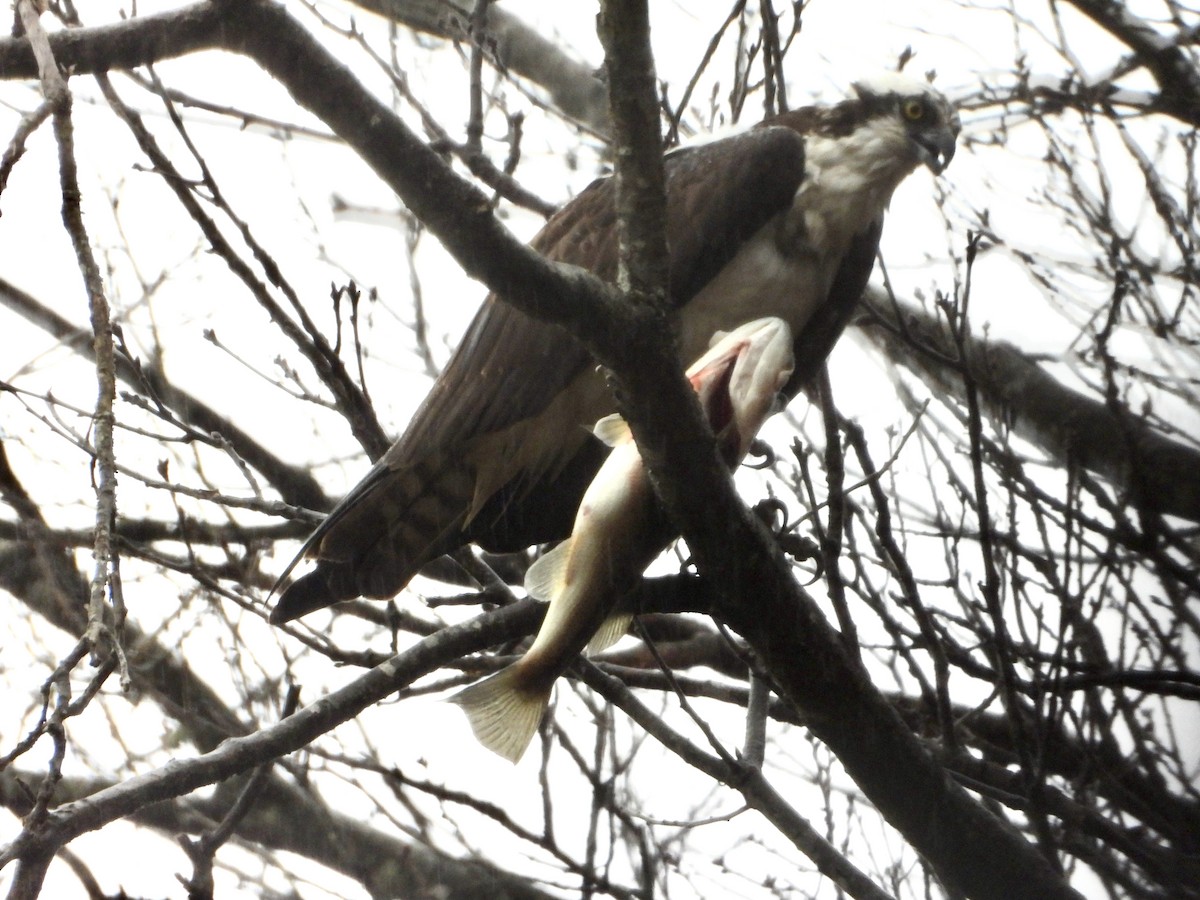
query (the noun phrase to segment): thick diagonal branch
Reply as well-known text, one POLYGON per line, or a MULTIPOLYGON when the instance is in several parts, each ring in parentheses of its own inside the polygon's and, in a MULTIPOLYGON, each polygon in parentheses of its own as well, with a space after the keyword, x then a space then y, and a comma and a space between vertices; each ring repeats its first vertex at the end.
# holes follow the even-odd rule
MULTIPOLYGON (((1011 343, 967 336, 964 357, 959 364, 968 366, 972 378, 991 407, 1005 416, 1019 435, 1042 448, 1063 465, 1078 464, 1108 480, 1137 507, 1200 522, 1200 451, 1163 435, 1131 414, 1119 415, 1102 401, 1067 387, 1011 343)), ((890 300, 881 289, 869 289, 864 299, 865 314, 856 324, 888 357, 920 375, 928 385, 947 396, 961 396, 963 377, 949 361, 958 355, 948 324, 910 303, 890 300)))

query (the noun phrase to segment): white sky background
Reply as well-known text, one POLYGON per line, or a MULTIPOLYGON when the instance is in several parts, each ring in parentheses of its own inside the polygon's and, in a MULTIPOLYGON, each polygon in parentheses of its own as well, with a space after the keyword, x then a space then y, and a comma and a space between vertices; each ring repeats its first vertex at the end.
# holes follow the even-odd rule
MULTIPOLYGON (((95 88, 75 78, 78 147, 88 226, 110 276, 110 302, 134 327, 125 332, 131 340, 157 327, 169 376, 255 434, 279 436, 270 445, 292 447, 291 462, 317 464, 325 488, 335 496, 358 479, 368 466, 339 416, 282 399, 267 379, 254 377, 201 336, 206 327, 249 365, 273 377, 281 353, 314 390, 318 383, 237 282, 201 246, 194 227, 153 175, 138 170, 138 150, 108 111, 87 108, 95 88), (136 285, 167 279, 147 303, 136 285)), ((189 117, 192 134, 227 195, 327 325, 333 320, 324 299, 331 281, 377 289, 382 300, 371 307, 368 385, 385 426, 397 434, 428 386, 418 359, 389 353, 410 315, 409 274, 399 230, 335 217, 329 203, 335 195, 361 207, 395 208, 395 200, 367 167, 338 145, 300 137, 284 144, 200 114, 189 117)), ((839 97, 853 79, 890 66, 907 45, 915 50, 914 70, 937 69, 939 86, 952 97, 972 93, 982 77, 1008 71, 1019 46, 1033 72, 1059 73, 1064 63, 1031 29, 1014 36, 1005 3, 992 13, 964 9, 952 2, 815 2, 807 10, 788 73, 790 104, 839 97)), ((971 210, 988 210, 1000 233, 1021 235, 1030 248, 1056 247, 1068 263, 1080 255, 1045 208, 1032 203, 1044 189, 1043 136, 1030 128, 1014 134, 999 168, 996 151, 977 153, 964 146, 940 185, 958 222, 948 233, 933 198, 938 187, 923 169, 897 191, 883 245, 890 275, 900 294, 949 288, 954 271, 946 260, 962 253, 971 210)), ((433 698, 376 707, 321 744, 359 749, 362 733, 390 736, 382 757, 430 779, 481 794, 515 812, 537 794, 538 743, 516 769, 476 746, 460 711, 433 698)), ((87 304, 69 243, 60 223, 55 154, 49 129, 42 128, 0 199, 0 274, 83 326, 87 304)), ((1033 352, 1062 353, 1080 326, 1049 305, 1005 251, 982 255, 975 270, 974 323, 1033 352)), ((43 499, 52 525, 89 526, 94 515, 89 473, 81 453, 43 456, 45 444, 28 438, 41 428, 6 395, 0 397, 0 429, 15 469, 43 499)), ((0 336, 0 379, 48 391, 87 410, 95 403, 94 372, 38 330, 6 314, 0 336)), ((203 54, 158 67, 164 82, 200 96, 295 121, 310 122, 254 65, 225 55, 203 54)), ((561 201, 594 178, 598 162, 590 139, 565 145, 518 92, 506 91, 513 108, 530 107, 519 180, 550 200, 561 201), (568 148, 578 155, 578 170, 564 177, 561 159, 568 148)), ((173 845, 120 825, 76 841, 76 849, 111 845, 117 866, 98 874, 135 895, 159 895, 191 866, 173 845), (125 847, 153 847, 131 867, 125 847)), ((202 675, 229 667, 236 652, 217 635, 179 623, 179 589, 132 563, 125 570, 127 599, 139 619, 187 637, 184 652, 202 675)), ((660 1, 653 5, 658 72, 678 97, 724 11, 724 5, 660 1)), ((878 461, 886 456, 886 430, 909 425, 898 405, 871 402, 880 391, 891 397, 888 376, 851 345, 833 356, 834 389, 842 410, 867 426, 878 461)), ((427 236, 417 251, 422 283, 439 355, 443 359, 484 294, 427 236)), ((25 617, 0 627, 5 659, 37 657, 36 666, 0 662, 0 709, 26 709, 69 640, 47 628, 30 638, 25 617)), ((404 60, 414 90, 457 138, 466 119, 467 74, 455 57, 436 46, 404 60)), ((591 64, 601 64, 592 4, 505 0, 504 8, 556 35, 591 64)), ((296 646, 248 615, 243 638, 256 649, 257 677, 278 676, 296 646)), ((149 473, 160 456, 178 456, 171 473, 183 477, 192 457, 189 448, 123 439, 118 459, 149 473)), ((1111 44, 1093 27, 1064 8, 1080 60, 1099 71, 1113 59, 1111 44)), ((668 759, 663 765, 686 779, 652 815, 687 819, 709 786, 668 759)), ((157 711, 116 703, 122 717, 145 718, 144 728, 120 727, 123 738, 146 738, 144 769, 161 762, 157 711)), ((7 135, 39 99, 31 86, 0 83, 0 130, 7 135)), ((118 508, 132 516, 163 511, 165 498, 125 476, 119 483, 118 508)), ((311 701, 321 684, 337 685, 356 675, 313 656, 294 668, 311 701)), ((120 772, 127 759, 97 719, 92 770, 120 772)), ((744 818, 706 829, 700 840, 726 848, 748 827, 744 818)), ((236 470, 205 455, 209 475, 233 493, 247 491, 236 470)), ((355 19, 382 53, 387 33, 371 15, 355 9, 355 19)), ((79 884, 58 865, 45 896, 68 896, 79 884)), ((506 220, 516 233, 529 238, 541 223, 535 215, 513 212, 506 220)), ((84 7, 89 23, 116 20, 120 5, 96 3, 84 7)), ((965 139, 987 139, 996 122, 965 117, 965 139)), ((1139 208, 1139 182, 1116 185, 1133 218, 1139 208)), ((220 896, 241 894, 235 876, 217 871, 220 896)), ((160 140, 177 147, 163 116, 147 115, 160 140)), ((353 884, 317 872, 335 894, 355 895, 353 884)), ((374 814, 355 790, 338 803, 374 814)), ((345 23, 346 8, 327 2, 321 12, 345 23)), ((585 712, 577 702, 559 709, 568 722, 585 712)), ((0 842, 13 833, 16 822, 0 818, 0 842)), ((783 760, 782 767, 801 772, 812 760, 783 760)), ((703 815, 732 808, 725 793, 703 815)), ((1105 286, 1080 283, 1080 289, 1106 298, 1105 286)), ((117 77, 117 87, 127 99, 140 96, 117 77)), ((0 752, 21 735, 0 733, 0 752)), ((141 14, 174 5, 138 3, 141 14)), ((561 836, 572 826, 569 815, 555 822, 561 836)), ((1045 16, 1044 4, 1030 4, 1028 15, 1045 16)), ((887 834, 861 836, 866 842, 897 839, 887 834)), ((0 872, 0 890, 6 890, 11 871, 0 872)), ((748 843, 738 853, 769 853, 748 843)), ((367 75, 382 93, 388 90, 377 75, 367 75)), ((86 768, 69 759, 67 773, 86 768)), ((496 839, 483 828, 476 840, 496 839)))

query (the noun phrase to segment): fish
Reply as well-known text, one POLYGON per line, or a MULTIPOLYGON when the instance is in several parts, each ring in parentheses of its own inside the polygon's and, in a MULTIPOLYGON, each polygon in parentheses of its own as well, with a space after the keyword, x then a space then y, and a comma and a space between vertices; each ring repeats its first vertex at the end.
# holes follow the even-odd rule
MULTIPOLYGON (((597 422, 593 433, 613 449, 582 497, 570 537, 535 561, 526 572, 525 589, 530 596, 550 603, 535 640, 519 660, 449 698, 463 709, 481 745, 516 764, 521 759, 548 707, 554 683, 582 651, 597 653, 619 640, 631 624, 632 614, 612 612, 617 603, 676 535, 654 495, 645 467, 627 423, 616 413, 597 422)), ((780 405, 780 395, 794 368, 791 330, 783 320, 772 317, 751 321, 728 333, 716 333, 709 348, 686 372, 715 435, 721 456, 732 470, 742 461, 763 423, 780 405)))

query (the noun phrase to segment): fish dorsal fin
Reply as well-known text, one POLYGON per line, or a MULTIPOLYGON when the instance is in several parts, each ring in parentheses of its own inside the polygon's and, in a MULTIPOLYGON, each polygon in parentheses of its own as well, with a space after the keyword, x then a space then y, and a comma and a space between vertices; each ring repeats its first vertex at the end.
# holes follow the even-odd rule
POLYGON ((535 599, 548 602, 553 600, 563 589, 569 555, 570 539, 568 539, 533 562, 527 570, 524 583, 527 593, 535 599))
POLYGON ((596 424, 593 430, 593 434, 608 446, 613 447, 632 438, 628 424, 619 413, 614 413, 600 419, 596 424))
POLYGON ((633 618, 632 614, 617 614, 605 619, 590 640, 585 649, 587 655, 593 655, 606 649, 623 637, 631 625, 633 618))

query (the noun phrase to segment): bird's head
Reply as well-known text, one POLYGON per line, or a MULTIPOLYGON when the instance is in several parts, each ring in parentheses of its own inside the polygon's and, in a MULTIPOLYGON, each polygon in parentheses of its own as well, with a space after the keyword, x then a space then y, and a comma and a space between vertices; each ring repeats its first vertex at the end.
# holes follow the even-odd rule
POLYGON ((917 159, 937 175, 943 172, 955 154, 957 137, 961 129, 958 113, 947 99, 929 83, 898 73, 888 73, 857 82, 853 86, 860 102, 868 108, 872 115, 894 116, 903 126, 917 159))

